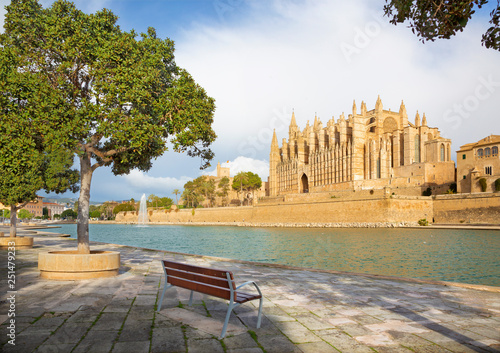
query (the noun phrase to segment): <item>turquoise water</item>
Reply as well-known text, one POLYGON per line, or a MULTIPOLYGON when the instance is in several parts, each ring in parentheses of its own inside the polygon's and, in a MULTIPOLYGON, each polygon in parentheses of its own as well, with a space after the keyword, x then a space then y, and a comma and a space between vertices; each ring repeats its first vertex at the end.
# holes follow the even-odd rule
MULTIPOLYGON (((275 263, 301 267, 376 274, 496 286, 500 286, 500 231, 472 230, 357 228, 340 229, 330 228, 264 228, 220 226, 193 226, 153 225, 149 226, 90 224, 90 240, 95 241, 186 253, 260 262, 275 263)), ((50 231, 70 234, 76 239, 76 225, 63 225, 59 228, 50 231)))

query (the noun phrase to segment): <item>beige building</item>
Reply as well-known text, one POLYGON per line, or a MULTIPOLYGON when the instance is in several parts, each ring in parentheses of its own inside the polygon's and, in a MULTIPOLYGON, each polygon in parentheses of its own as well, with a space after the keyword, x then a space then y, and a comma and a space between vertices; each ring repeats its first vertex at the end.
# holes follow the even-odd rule
MULTIPOLYGON (((244 192, 243 195, 237 191, 232 189, 232 186, 234 178, 230 176, 230 168, 221 166, 220 162, 218 162, 217 167, 217 176, 206 176, 209 180, 213 180, 215 184, 216 190, 216 194, 222 191, 218 186, 223 177, 227 177, 229 181, 228 187, 229 185, 228 193, 227 197, 216 196, 214 206, 218 207, 223 206, 236 206, 240 205, 241 200, 244 200, 244 204, 255 204, 260 197, 266 196, 266 189, 268 186, 267 182, 262 181, 262 185, 260 189, 253 192, 244 192)), ((206 199, 203 204, 206 208, 208 206, 208 202, 206 199)))
POLYGON ((42 217, 43 215, 43 209, 44 205, 43 201, 43 197, 39 196, 37 196, 37 201, 27 203, 22 209, 24 209, 30 212, 35 217, 42 217))
POLYGON ((486 179, 487 191, 491 192, 495 191, 495 180, 500 178, 500 157, 498 152, 500 145, 500 135, 491 135, 476 142, 463 145, 457 153, 457 191, 460 193, 466 193, 481 192, 481 187, 478 181, 482 178, 486 179))
POLYGON ((280 147, 275 133, 271 144, 269 188, 270 196, 278 196, 286 194, 343 190, 357 190, 390 188, 399 189, 397 193, 421 195, 422 191, 431 186, 437 193, 446 191, 455 180, 455 165, 450 156, 451 140, 441 137, 438 129, 428 126, 425 114, 421 117, 417 111, 413 123, 409 121, 405 106, 402 101, 398 112, 384 109, 379 96, 373 109, 368 111, 363 101, 359 112, 354 101, 351 114, 345 117, 343 112, 336 122, 333 117, 324 125, 317 116, 312 126, 308 123, 302 131, 298 128, 294 112, 290 123, 288 140, 284 138, 280 147))
POLYGON ((53 219, 54 215, 59 214, 57 215, 61 215, 64 210, 65 210, 65 206, 57 203, 48 202, 44 202, 43 205, 44 208, 45 206, 48 210, 48 215, 50 219, 53 219))

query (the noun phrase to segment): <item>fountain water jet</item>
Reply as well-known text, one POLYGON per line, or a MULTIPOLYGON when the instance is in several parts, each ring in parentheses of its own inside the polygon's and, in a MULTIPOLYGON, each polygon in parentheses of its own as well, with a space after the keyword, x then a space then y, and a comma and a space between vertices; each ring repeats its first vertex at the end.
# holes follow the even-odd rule
POLYGON ((144 194, 143 194, 140 201, 140 206, 138 216, 138 225, 141 226, 146 226, 149 222, 148 218, 147 203, 146 195, 144 194))

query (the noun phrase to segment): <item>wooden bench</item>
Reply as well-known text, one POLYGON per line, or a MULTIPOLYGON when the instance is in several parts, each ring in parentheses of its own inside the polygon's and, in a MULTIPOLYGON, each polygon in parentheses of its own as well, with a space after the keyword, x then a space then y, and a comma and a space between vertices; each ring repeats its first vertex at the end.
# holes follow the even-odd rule
POLYGON ((192 306, 193 293, 194 291, 224 299, 229 300, 229 304, 224 324, 220 338, 222 339, 225 335, 231 312, 236 307, 251 300, 260 299, 257 324, 260 329, 263 299, 261 291, 254 281, 248 281, 236 287, 232 272, 228 271, 202 267, 169 261, 161 260, 165 275, 165 282, 163 291, 160 300, 157 311, 160 311, 164 296, 166 290, 173 286, 181 287, 192 291, 191 292, 188 306, 192 306), (243 285, 253 284, 259 294, 251 294, 238 291, 243 285))

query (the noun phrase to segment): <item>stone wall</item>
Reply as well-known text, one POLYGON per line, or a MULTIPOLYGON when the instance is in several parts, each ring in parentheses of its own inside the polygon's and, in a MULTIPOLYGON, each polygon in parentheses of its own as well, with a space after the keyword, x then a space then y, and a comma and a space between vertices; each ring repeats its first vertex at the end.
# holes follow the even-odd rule
POLYGON ((439 195, 434 198, 434 206, 433 211, 435 223, 457 223, 496 224, 500 224, 500 193, 474 193, 470 194, 439 195))
MULTIPOLYGON (((170 223, 204 223, 239 223, 243 222, 263 224, 286 223, 300 224, 313 223, 378 223, 389 222, 400 223, 415 222, 423 218, 432 219, 432 199, 423 197, 405 198, 378 197, 378 198, 352 200, 334 199, 327 199, 323 201, 297 200, 284 203, 263 204, 253 207, 198 208, 193 213, 192 209, 183 209, 176 211, 150 211, 149 222, 170 223)), ((120 212, 116 218, 116 222, 137 223, 137 212, 120 212)))

